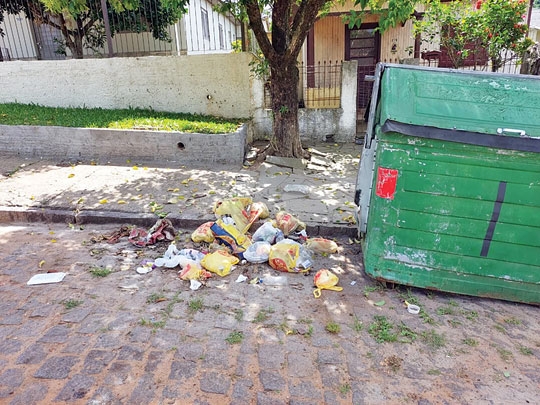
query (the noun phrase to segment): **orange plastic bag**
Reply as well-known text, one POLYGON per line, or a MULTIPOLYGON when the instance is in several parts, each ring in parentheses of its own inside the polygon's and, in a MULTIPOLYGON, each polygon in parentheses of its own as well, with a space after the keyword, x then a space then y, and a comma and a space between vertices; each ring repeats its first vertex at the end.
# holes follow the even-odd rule
POLYGON ((336 285, 339 281, 338 276, 326 269, 321 269, 315 274, 314 279, 314 283, 317 288, 313 292, 314 298, 319 298, 321 295, 321 290, 326 289, 337 291, 342 291, 343 288, 336 285))
POLYGON ((239 262, 238 258, 223 250, 219 250, 212 253, 206 254, 201 261, 201 265, 210 272, 215 273, 222 277, 228 275, 231 271, 233 266, 239 262))
POLYGON ((328 239, 322 238, 308 238, 305 243, 305 246, 314 252, 321 253, 334 253, 338 250, 338 245, 333 241, 328 239))
POLYGON ((305 229, 306 225, 291 214, 285 211, 281 211, 276 214, 275 222, 276 227, 283 231, 284 235, 288 235, 294 231, 299 231, 305 229))
POLYGON ((202 242, 211 243, 214 241, 214 235, 211 229, 211 226, 215 223, 213 222, 206 222, 201 225, 192 233, 191 238, 193 242, 198 243, 202 242))

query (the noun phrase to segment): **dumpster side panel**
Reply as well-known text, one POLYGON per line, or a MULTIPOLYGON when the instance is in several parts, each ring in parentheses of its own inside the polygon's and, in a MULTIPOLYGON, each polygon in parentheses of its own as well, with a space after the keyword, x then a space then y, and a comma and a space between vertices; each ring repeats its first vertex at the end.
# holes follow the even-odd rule
POLYGON ((540 303, 540 191, 540 157, 538 153, 495 149, 446 141, 420 138, 393 133, 381 133, 379 129, 375 168, 366 237, 364 243, 364 260, 366 272, 375 278, 413 286, 478 296, 485 296, 529 303, 540 303))

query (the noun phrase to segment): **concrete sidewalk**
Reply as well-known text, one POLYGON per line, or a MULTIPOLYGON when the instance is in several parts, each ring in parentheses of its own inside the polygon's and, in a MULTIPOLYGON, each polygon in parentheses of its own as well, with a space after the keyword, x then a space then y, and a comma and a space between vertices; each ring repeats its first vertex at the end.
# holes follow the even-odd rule
POLYGON ((354 235, 356 231, 354 220, 354 195, 361 145, 324 143, 313 146, 310 162, 270 157, 261 164, 242 167, 190 168, 173 163, 125 161, 121 162, 56 162, 5 156, 0 156, 0 223, 19 222, 111 223, 130 223, 148 227, 156 222, 158 212, 166 212, 174 225, 183 228, 192 228, 215 218, 211 208, 216 201, 235 196, 250 196, 254 200, 266 203, 272 216, 280 210, 288 211, 307 224, 310 234, 331 235, 339 234, 354 235))

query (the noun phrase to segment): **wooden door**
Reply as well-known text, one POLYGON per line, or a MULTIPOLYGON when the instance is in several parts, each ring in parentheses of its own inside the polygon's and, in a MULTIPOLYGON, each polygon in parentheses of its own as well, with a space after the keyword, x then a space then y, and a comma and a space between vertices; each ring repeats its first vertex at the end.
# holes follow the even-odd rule
POLYGON ((357 105, 358 109, 365 109, 369 103, 373 83, 365 80, 365 75, 374 75, 376 65, 379 60, 380 50, 380 34, 376 30, 378 23, 363 23, 360 28, 355 28, 351 29, 346 25, 345 51, 345 60, 358 60, 358 74, 357 78, 358 82, 357 93, 357 105))

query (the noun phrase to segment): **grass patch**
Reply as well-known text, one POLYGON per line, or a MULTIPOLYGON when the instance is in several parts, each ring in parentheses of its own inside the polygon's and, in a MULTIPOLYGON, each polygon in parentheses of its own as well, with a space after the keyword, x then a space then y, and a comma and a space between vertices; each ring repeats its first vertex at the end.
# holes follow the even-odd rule
POLYGON ((362 322, 355 316, 353 322, 352 326, 350 327, 356 332, 360 332, 363 330, 363 326, 364 326, 362 322))
POLYGON ((520 347, 519 345, 519 350, 521 354, 526 355, 528 356, 533 354, 533 350, 525 346, 521 345, 520 347))
POLYGON ((513 325, 521 325, 522 323, 522 321, 521 320, 514 317, 509 317, 511 318, 505 318, 504 321, 506 324, 513 325))
POLYGON ((463 343, 468 346, 475 347, 479 344, 477 340, 473 338, 465 338, 464 340, 463 338, 463 343))
POLYGON ((193 314, 203 309, 203 301, 201 298, 197 298, 197 299, 190 300, 188 303, 188 311, 193 314))
POLYGON ((162 328, 166 325, 166 321, 164 320, 157 321, 149 320, 142 318, 139 322, 140 325, 143 326, 152 327, 154 330, 158 328, 162 328))
POLYGON ((334 333, 336 334, 340 332, 341 330, 341 329, 340 325, 334 322, 328 322, 324 329, 330 333, 334 333))
POLYGON ((271 308, 267 308, 269 309, 263 309, 259 310, 254 319, 253 318, 253 323, 260 323, 264 322, 270 318, 270 314, 274 313, 274 310, 271 308))
POLYGON ((497 351, 502 360, 507 362, 511 360, 513 356, 511 351, 508 350, 501 347, 497 347, 497 351))
POLYGON ((225 339, 226 342, 232 345, 233 344, 237 344, 241 343, 244 337, 243 333, 240 331, 232 331, 225 339))
POLYGON ((71 309, 72 309, 84 303, 83 302, 83 301, 71 299, 70 299, 63 302, 64 308, 68 310, 71 309))
POLYGON ((397 334, 393 332, 394 326, 385 316, 376 315, 374 318, 374 322, 371 323, 369 327, 368 332, 375 340, 378 343, 391 342, 395 342, 397 339, 397 334))
POLYGON ((339 391, 342 396, 346 396, 351 390, 351 385, 348 383, 344 383, 339 387, 339 391))
POLYGON ((9 103, 0 105, 0 124, 7 125, 21 125, 54 126, 88 128, 131 129, 163 131, 177 131, 189 133, 197 133, 214 134, 235 132, 242 120, 224 119, 216 117, 182 113, 172 113, 141 109, 126 109, 110 110, 98 108, 64 108, 46 107, 33 104, 25 104, 9 103))
POLYGON ((111 274, 112 272, 112 270, 107 268, 99 267, 92 267, 90 270, 90 272, 93 277, 100 278, 105 277, 111 274))
POLYGON ((150 303, 149 304, 153 303, 157 303, 166 300, 165 295, 161 293, 153 293, 149 295, 146 301, 146 303, 150 303))
POLYGON ((244 313, 242 309, 236 309, 235 311, 234 309, 235 316, 235 320, 239 322, 243 320, 244 316, 244 313))
POLYGON ((430 348, 434 349, 438 349, 444 347, 446 344, 446 339, 444 335, 445 334, 438 334, 435 330, 431 330, 422 332, 421 337, 425 344, 427 344, 430 348))
POLYGON ((454 308, 450 306, 444 306, 446 307, 441 307, 437 308, 436 313, 439 315, 455 315, 455 313, 456 313, 454 308))

